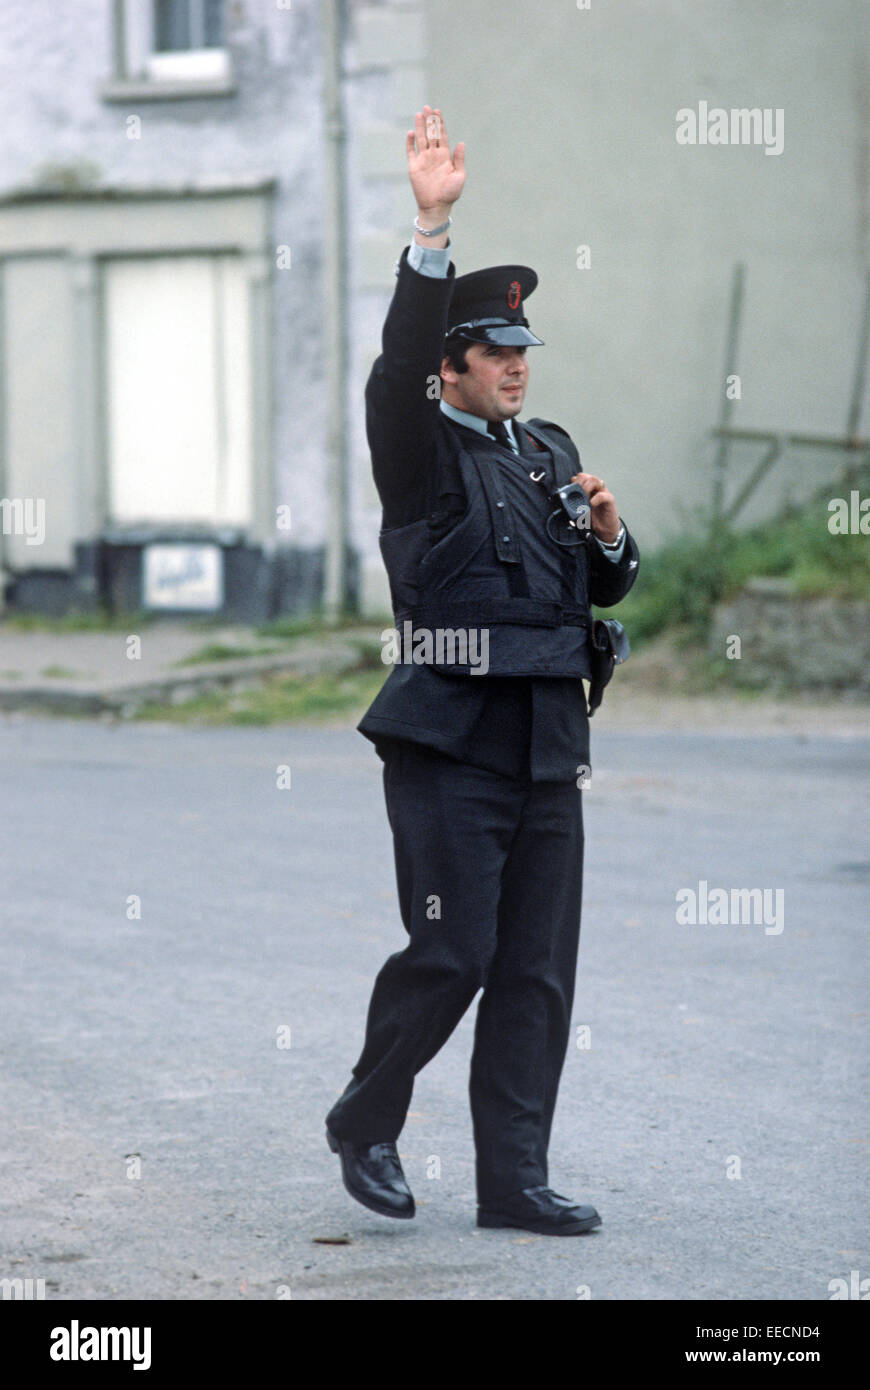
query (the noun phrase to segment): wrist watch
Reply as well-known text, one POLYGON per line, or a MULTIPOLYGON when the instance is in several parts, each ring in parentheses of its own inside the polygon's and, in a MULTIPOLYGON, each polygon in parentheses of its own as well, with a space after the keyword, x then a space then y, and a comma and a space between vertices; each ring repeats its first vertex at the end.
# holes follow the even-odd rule
POLYGON ((430 238, 441 234, 449 229, 453 221, 452 216, 448 215, 447 221, 431 229, 425 229, 419 226, 418 217, 415 215, 414 224, 415 230, 425 237, 430 238))
POLYGON ((617 536, 613 542, 609 543, 603 542, 600 538, 595 537, 604 550, 617 550, 625 537, 625 529, 624 524, 621 524, 617 536))

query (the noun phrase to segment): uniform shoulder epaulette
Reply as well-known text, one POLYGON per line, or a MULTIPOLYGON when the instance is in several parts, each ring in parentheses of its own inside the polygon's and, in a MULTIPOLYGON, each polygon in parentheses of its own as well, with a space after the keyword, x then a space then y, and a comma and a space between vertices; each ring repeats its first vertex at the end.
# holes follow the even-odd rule
POLYGON ((571 437, 565 429, 554 422, 537 417, 529 418, 528 424, 535 426, 552 429, 570 439, 571 437))
POLYGON ((552 431, 566 439, 567 452, 570 458, 576 458, 579 466, 580 455, 578 446, 565 429, 554 422, 535 417, 528 422, 533 428, 538 427, 544 432, 552 431))

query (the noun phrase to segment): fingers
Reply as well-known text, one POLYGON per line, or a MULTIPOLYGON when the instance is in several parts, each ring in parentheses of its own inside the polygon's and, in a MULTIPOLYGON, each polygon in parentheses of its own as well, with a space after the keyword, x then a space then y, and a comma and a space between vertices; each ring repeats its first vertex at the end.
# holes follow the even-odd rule
MULTIPOLYGON (((449 148, 449 141, 440 109, 425 105, 423 109, 415 114, 415 127, 414 134, 416 141, 416 152, 420 153, 429 148, 449 148)), ((411 153, 409 140, 406 136, 406 151, 411 153)))
POLYGON ((453 157, 454 167, 458 170, 465 170, 465 146, 464 142, 458 142, 455 148, 453 157))
POLYGON ((420 153, 427 148, 427 142, 424 115, 423 112, 418 111, 415 116, 415 133, 417 145, 417 151, 420 153))
POLYGON ((594 476, 583 473, 579 473, 571 479, 580 484, 591 500, 594 495, 607 491, 606 484, 600 479, 594 476))
POLYGON ((449 150, 450 144, 446 129, 446 125, 440 108, 434 108, 434 117, 437 121, 437 132, 436 143, 439 143, 449 150))

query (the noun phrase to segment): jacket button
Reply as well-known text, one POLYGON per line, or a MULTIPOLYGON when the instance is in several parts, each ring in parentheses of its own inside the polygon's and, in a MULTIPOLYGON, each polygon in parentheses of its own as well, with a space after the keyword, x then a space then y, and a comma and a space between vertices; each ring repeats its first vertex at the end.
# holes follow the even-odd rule
POLYGON ((510 541, 510 537, 506 535, 502 537, 504 542, 508 542, 510 541))
POLYGON ((502 508, 504 507, 504 503, 502 500, 498 500, 496 504, 498 508, 502 508))

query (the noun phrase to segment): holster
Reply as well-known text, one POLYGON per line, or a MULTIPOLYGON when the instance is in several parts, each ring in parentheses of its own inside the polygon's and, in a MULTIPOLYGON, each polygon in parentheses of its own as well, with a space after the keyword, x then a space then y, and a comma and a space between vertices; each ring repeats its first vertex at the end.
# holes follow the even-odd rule
POLYGON ((589 688, 588 703, 588 713, 590 718, 601 703, 604 690, 611 679, 615 666, 625 661, 630 653, 630 644, 625 630, 620 622, 614 619, 594 619, 590 638, 591 662, 593 673, 589 688))

